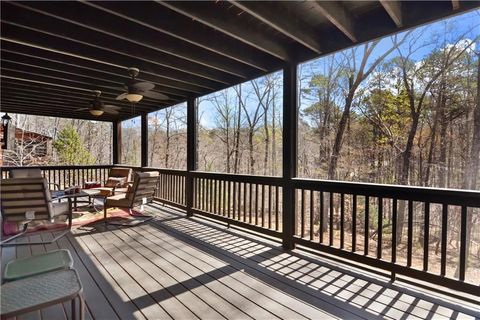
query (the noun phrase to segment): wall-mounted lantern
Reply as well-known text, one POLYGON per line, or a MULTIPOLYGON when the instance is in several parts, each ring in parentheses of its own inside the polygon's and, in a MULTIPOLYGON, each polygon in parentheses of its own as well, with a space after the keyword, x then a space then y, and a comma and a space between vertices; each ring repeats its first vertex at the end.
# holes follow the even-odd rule
POLYGON ((2 122, 3 132, 3 140, 2 149, 7 149, 8 135, 8 128, 11 121, 11 117, 6 113, 1 118, 2 122))

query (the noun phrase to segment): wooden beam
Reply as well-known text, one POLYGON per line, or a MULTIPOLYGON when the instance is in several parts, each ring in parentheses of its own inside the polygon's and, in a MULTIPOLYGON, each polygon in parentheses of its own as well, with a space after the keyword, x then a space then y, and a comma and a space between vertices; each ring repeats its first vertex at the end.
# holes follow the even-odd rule
POLYGON ((141 115, 141 124, 140 122, 141 128, 141 166, 143 167, 147 167, 149 166, 148 159, 148 128, 148 113, 143 112, 141 115))
MULTIPOLYGON (((178 60, 178 64, 174 66, 165 63, 160 59, 161 55, 147 50, 141 50, 132 46, 121 46, 117 43, 114 45, 116 49, 106 47, 107 43, 112 42, 112 40, 103 39, 93 40, 93 36, 84 36, 86 41, 76 39, 74 31, 60 32, 56 31, 52 32, 39 28, 2 20, 2 39, 12 40, 18 42, 24 42, 36 46, 41 46, 53 49, 57 51, 74 52, 83 56, 89 56, 104 61, 113 61, 120 63, 124 66, 134 66, 140 68, 140 70, 149 70, 158 76, 176 81, 195 85, 207 89, 212 89, 223 83, 227 85, 228 81, 216 79, 214 80, 197 70, 195 65, 187 62, 178 60), (69 35, 64 35, 70 32, 73 33, 69 35)), ((98 38, 98 34, 93 33, 91 34, 98 38)))
POLYGON ((231 21, 237 17, 227 15, 220 12, 217 7, 211 7, 217 4, 206 2, 199 2, 193 3, 185 1, 174 1, 170 2, 162 1, 156 1, 161 5, 186 16, 198 22, 208 26, 244 43, 249 45, 282 60, 286 61, 290 59, 290 55, 287 49, 271 39, 270 37, 265 35, 263 30, 259 27, 252 24, 238 24, 231 21))
POLYGON ((114 121, 112 124, 112 154, 112 162, 114 165, 120 163, 121 147, 121 122, 119 121, 114 121))
POLYGON ((186 206, 187 216, 193 216, 193 210, 194 202, 193 204, 194 194, 194 178, 192 174, 197 168, 197 123, 197 115, 198 109, 197 100, 192 97, 187 100, 187 171, 185 192, 186 202, 186 206))
MULTIPOLYGON (((46 61, 31 60, 19 58, 18 57, 14 60, 7 55, 7 57, 2 55, 2 63, 5 68, 9 68, 18 71, 26 70, 37 71, 37 70, 43 74, 50 74, 70 77, 72 79, 82 79, 93 86, 98 85, 106 86, 110 88, 110 91, 114 91, 117 95, 124 91, 122 80, 122 78, 118 78, 113 81, 109 78, 102 78, 98 77, 98 73, 87 72, 77 68, 75 66, 63 65, 46 61)), ((170 101, 173 103, 184 99, 170 97, 170 99, 162 101, 167 103, 170 101)), ((157 101, 149 98, 145 98, 145 102, 149 102, 156 103, 157 101)), ((99 75, 103 77, 103 74, 99 75)))
POLYGON ((452 9, 454 10, 458 10, 460 7, 460 1, 458 0, 454 0, 450 1, 452 2, 452 9))
POLYGON ((22 12, 28 10, 25 16, 37 25, 47 26, 49 22, 59 25, 57 33, 68 35, 74 32, 78 39, 88 35, 93 43, 99 38, 98 44, 110 48, 122 49, 130 54, 139 46, 143 47, 137 51, 137 55, 146 57, 147 52, 156 53, 158 60, 162 61, 163 65, 173 68, 178 68, 183 65, 187 65, 187 60, 191 65, 191 71, 196 70, 196 75, 219 81, 230 76, 247 78, 249 74, 245 66, 240 66, 234 61, 226 61, 220 56, 199 48, 194 49, 188 44, 183 44, 171 38, 140 25, 134 24, 96 9, 90 6, 85 6, 78 2, 71 2, 66 6, 61 4, 46 2, 32 2, 27 4, 23 3, 11 3, 19 8, 8 7, 8 12, 15 15, 18 21, 22 12), (65 24, 65 28, 60 27, 65 24))
POLYGON ((317 53, 321 53, 321 47, 318 40, 305 24, 304 25, 300 19, 285 19, 279 12, 279 10, 274 10, 270 4, 265 2, 228 0, 234 5, 277 31, 294 40, 313 51, 317 53))
MULTIPOLYGON (((56 110, 45 109, 43 108, 39 109, 35 109, 27 108, 21 105, 9 103, 2 103, 2 112, 6 112, 10 113, 31 115, 53 117, 57 117, 62 118, 73 119, 72 114, 60 113, 56 110)), ((75 119, 87 120, 94 121, 105 121, 109 122, 117 120, 122 118, 114 117, 105 114, 99 117, 95 117, 87 113, 80 115, 75 115, 75 119)))
POLYGON ((401 27, 403 26, 402 5, 400 1, 398 0, 380 0, 380 2, 391 18, 397 27, 401 27))
MULTIPOLYGON (((88 74, 95 75, 101 78, 105 79, 105 77, 118 83, 124 83, 130 79, 127 73, 123 71, 114 70, 110 71, 110 67, 103 65, 92 64, 80 59, 76 59, 68 56, 63 56, 41 50, 38 51, 33 48, 22 46, 22 52, 4 48, 9 46, 2 46, 1 52, 2 58, 10 60, 41 65, 48 65, 57 66, 57 68, 68 68, 79 74, 88 74)), ((150 76, 147 74, 143 74, 136 80, 147 81, 155 83, 155 90, 156 90, 172 97, 185 98, 189 92, 177 89, 169 85, 169 81, 165 81, 160 78, 150 76)), ((2 41, 1 45, 9 44, 8 42, 2 41)), ((198 94, 202 91, 195 89, 198 94)))
MULTIPOLYGON (((76 78, 62 77, 63 76, 47 72, 30 72, 25 69, 15 68, 15 69, 4 67, 3 64, 1 69, 2 73, 2 77, 4 76, 29 82, 38 82, 44 84, 63 87, 64 88, 86 91, 91 93, 94 90, 100 90, 107 95, 111 95, 115 96, 119 94, 119 92, 112 92, 112 87, 98 84, 99 83, 93 85, 88 82, 82 81, 76 78)), ((164 101, 144 99, 146 100, 141 102, 143 105, 161 106, 169 105, 172 104, 164 101)))
POLYGON ((266 55, 262 52, 234 40, 226 36, 222 37, 215 36, 216 41, 212 41, 212 36, 201 29, 191 26, 192 20, 184 16, 169 10, 158 10, 157 4, 150 2, 143 2, 142 6, 134 5, 125 1, 109 1, 105 2, 82 2, 82 4, 88 5, 108 13, 126 20, 129 22, 138 24, 196 46, 223 56, 249 66, 265 72, 272 68, 272 61, 271 57, 266 55))
POLYGON ((313 8, 317 9, 319 13, 326 17, 329 21, 333 24, 347 36, 351 41, 356 42, 358 41, 356 36, 355 27, 355 19, 352 14, 345 9, 340 2, 330 1, 314 1, 315 6, 313 8))
MULTIPOLYGON (((54 86, 42 85, 35 82, 29 82, 13 81, 2 75, 1 87, 2 91, 15 92, 19 91, 22 92, 28 92, 32 95, 36 95, 48 97, 55 97, 73 99, 80 101, 91 101, 95 95, 91 92, 93 91, 83 93, 82 91, 68 90, 60 89, 54 86)), ((128 102, 116 100, 114 95, 107 92, 102 92, 101 100, 106 103, 130 108, 130 104, 128 102)), ((155 104, 151 104, 141 101, 146 106, 153 107, 158 106, 155 104)))
POLYGON ((298 132, 297 128, 298 124, 297 87, 297 66, 292 64, 284 68, 283 79, 283 151, 283 203, 282 216, 283 214, 282 235, 283 248, 287 250, 291 250, 295 248, 294 237, 296 226, 295 212, 296 208, 296 203, 295 190, 292 185, 292 180, 297 174, 297 146, 298 132))

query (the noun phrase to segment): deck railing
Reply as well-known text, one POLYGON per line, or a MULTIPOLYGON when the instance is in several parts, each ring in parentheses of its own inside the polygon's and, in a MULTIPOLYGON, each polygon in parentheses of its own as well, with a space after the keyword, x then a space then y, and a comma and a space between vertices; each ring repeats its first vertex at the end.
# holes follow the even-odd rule
MULTIPOLYGON (((480 295, 480 256, 474 256, 473 251, 480 255, 480 222, 480 191, 455 190, 304 179, 292 179, 287 182, 279 177, 240 175, 154 168, 130 167, 134 170, 145 171, 155 170, 161 173, 155 197, 158 201, 213 219, 247 228, 273 237, 282 238, 283 220, 288 214, 293 214, 295 223, 293 240, 296 244, 390 272, 393 280, 397 274, 418 279, 475 295, 480 295), (283 192, 286 183, 295 190, 294 212, 283 212, 283 192), (187 181, 192 181, 192 201, 188 201, 187 181)), ((76 185, 83 186, 85 181, 105 181, 112 165, 98 166, 40 166, 44 176, 52 183, 58 183, 61 188, 76 185)), ((15 168, 1 167, 2 178, 8 177, 9 172, 15 168)))
POLYGON ((109 169, 113 166, 109 165, 63 165, 59 166, 40 166, 18 167, 1 167, 2 178, 7 178, 10 176, 10 172, 14 170, 29 168, 30 169, 36 168, 41 170, 44 177, 48 179, 49 183, 56 186, 61 189, 67 188, 73 186, 78 186, 83 187, 87 181, 105 181, 107 178, 109 169))
POLYGON ((236 174, 226 174, 203 172, 192 172, 194 189, 193 212, 199 214, 233 224, 246 227, 261 232, 280 237, 282 221, 282 179, 277 177, 240 175, 236 174))
POLYGON ((467 274, 467 260, 470 252, 479 252, 478 244, 467 238, 467 234, 480 236, 480 229, 473 219, 474 214, 480 216, 480 192, 472 191, 399 186, 300 179, 293 179, 292 183, 296 191, 296 210, 295 243, 390 271, 393 279, 397 273, 474 294, 480 293, 478 269, 479 257, 475 257, 476 263, 472 262, 467 274), (467 253, 467 242, 471 246, 467 253))

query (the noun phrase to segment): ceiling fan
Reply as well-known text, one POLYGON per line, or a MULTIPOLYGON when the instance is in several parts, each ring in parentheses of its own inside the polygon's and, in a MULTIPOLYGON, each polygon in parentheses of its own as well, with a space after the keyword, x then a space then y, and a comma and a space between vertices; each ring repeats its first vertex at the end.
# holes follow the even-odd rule
POLYGON ((122 108, 117 106, 111 105, 106 105, 100 100, 100 96, 102 92, 98 90, 94 90, 95 98, 91 101, 89 102, 89 106, 87 107, 77 109, 74 111, 80 111, 87 110, 94 116, 99 116, 103 114, 104 113, 115 115, 119 113, 118 111, 122 108))
POLYGON ((131 79, 124 84, 124 88, 127 91, 123 93, 116 97, 116 100, 123 100, 125 99, 132 103, 136 103, 140 101, 144 96, 147 97, 159 100, 167 100, 168 96, 158 92, 152 91, 155 87, 153 83, 142 81, 134 80, 138 75, 140 71, 138 68, 131 67, 127 69, 131 79))

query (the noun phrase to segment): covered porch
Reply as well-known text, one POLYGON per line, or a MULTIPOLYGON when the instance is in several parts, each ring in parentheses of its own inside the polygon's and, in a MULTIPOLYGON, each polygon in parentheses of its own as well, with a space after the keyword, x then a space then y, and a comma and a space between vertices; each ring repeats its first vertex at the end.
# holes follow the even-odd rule
MULTIPOLYGON (((444 189, 299 178, 298 171, 299 64, 307 60, 480 7, 475 1, 445 1, 423 2, 397 1, 286 2, 281 5, 258 2, 198 2, 183 2, 112 2, 24 3, 2 2, 2 112, 103 121, 112 124, 112 163, 101 165, 68 165, 36 166, 49 181, 62 187, 84 186, 86 181, 105 181, 112 167, 129 167, 136 171, 156 171, 160 174, 154 200, 146 209, 156 217, 146 224, 127 229, 98 224, 92 229, 76 228, 68 236, 51 245, 2 248, 2 265, 13 259, 60 248, 70 249, 84 286, 88 319, 127 318, 346 318, 422 318, 479 318, 480 266, 469 243, 473 227, 471 217, 480 210, 480 191, 444 189), (282 72, 282 167, 280 176, 268 176, 198 171, 198 102, 200 97, 275 71, 282 72), (148 114, 181 102, 186 102, 186 170, 149 168, 148 114), (169 98, 159 101, 146 96, 136 105, 114 99, 120 92, 116 87, 128 80, 127 68, 134 66, 143 70, 138 78, 155 84, 155 91, 169 98), (122 165, 122 122, 140 116, 140 166, 122 165), (93 90, 101 90, 103 102, 121 106, 117 114, 78 112, 78 108, 90 104, 93 90), (434 210, 441 215, 440 225, 430 226, 430 215, 434 210), (456 240, 449 237, 455 227, 456 240), (453 216, 458 225, 448 223, 453 216)), ((65 304, 29 314, 33 318, 69 318, 69 307, 65 304)), ((2 179, 7 179, 16 167, 1 167, 2 179)), ((29 235, 25 241, 52 237, 52 233, 29 235)))

